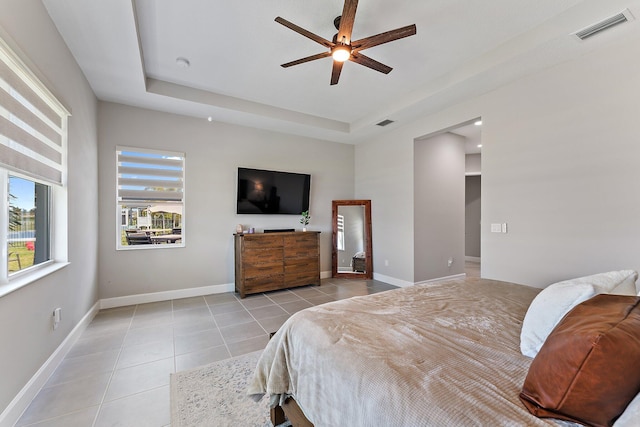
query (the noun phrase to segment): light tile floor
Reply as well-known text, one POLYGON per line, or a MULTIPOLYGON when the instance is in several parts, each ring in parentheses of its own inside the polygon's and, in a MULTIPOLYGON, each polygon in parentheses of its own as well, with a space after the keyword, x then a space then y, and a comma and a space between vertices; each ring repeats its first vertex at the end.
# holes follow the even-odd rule
POLYGON ((235 293, 218 294, 104 310, 99 312, 19 420, 16 426, 61 427, 103 427, 108 426, 161 427, 170 425, 169 373, 191 368, 262 349, 268 341, 268 333, 275 331, 294 313, 304 308, 354 296, 370 294, 396 288, 383 282, 340 279, 323 279, 321 286, 310 286, 249 296, 243 300, 235 293))
POLYGON ((480 262, 472 261, 465 261, 465 271, 466 277, 474 277, 478 278, 481 277, 480 272, 480 266, 481 266, 480 262))

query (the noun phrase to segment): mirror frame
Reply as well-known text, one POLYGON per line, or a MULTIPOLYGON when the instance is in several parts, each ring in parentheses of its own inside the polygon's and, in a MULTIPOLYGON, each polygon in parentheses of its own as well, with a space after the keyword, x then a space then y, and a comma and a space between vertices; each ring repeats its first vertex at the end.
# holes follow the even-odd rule
POLYGON ((332 277, 337 278, 373 279, 372 244, 372 237, 371 204, 371 200, 332 200, 332 226, 333 230, 332 235, 332 277), (337 215, 339 206, 364 206, 364 219, 365 237, 364 241, 365 259, 365 264, 366 268, 364 273, 359 272, 341 273, 338 272, 337 228, 337 215))

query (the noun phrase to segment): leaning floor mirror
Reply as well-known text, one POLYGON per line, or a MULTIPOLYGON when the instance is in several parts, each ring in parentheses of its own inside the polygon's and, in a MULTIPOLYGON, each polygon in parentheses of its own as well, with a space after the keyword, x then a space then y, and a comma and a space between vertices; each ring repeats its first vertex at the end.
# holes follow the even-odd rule
POLYGON ((371 200, 333 200, 332 205, 332 218, 333 224, 332 243, 332 277, 363 279, 373 279, 371 224, 371 200))

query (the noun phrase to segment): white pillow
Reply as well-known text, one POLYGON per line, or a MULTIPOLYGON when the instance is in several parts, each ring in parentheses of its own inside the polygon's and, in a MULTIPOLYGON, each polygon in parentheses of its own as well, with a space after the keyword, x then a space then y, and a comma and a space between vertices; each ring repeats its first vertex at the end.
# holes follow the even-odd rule
POLYGON ((607 292, 611 294, 635 296, 637 291, 635 283, 639 275, 634 271, 630 270, 625 270, 617 273, 631 272, 636 274, 630 274, 618 285, 611 290, 607 292))
POLYGON ((542 290, 534 299, 528 309, 522 324, 520 346, 522 355, 535 357, 547 337, 566 313, 578 304, 600 293, 612 293, 626 295, 635 295, 635 283, 638 277, 638 272, 631 270, 622 270, 588 276, 555 283, 542 290))
POLYGON ((613 427, 638 427, 638 421, 640 418, 640 394, 638 394, 629 404, 627 407, 617 420, 614 422, 613 427))

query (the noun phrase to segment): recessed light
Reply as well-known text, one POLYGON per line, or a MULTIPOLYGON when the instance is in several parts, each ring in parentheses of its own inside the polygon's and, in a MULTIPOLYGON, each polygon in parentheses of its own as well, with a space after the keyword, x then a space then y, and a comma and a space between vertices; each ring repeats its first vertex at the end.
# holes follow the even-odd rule
POLYGON ((179 57, 176 59, 176 63, 178 67, 183 68, 187 68, 191 65, 190 64, 189 60, 183 57, 179 57))
POLYGON ((475 122, 474 125, 478 126, 482 125, 482 120, 479 120, 475 122))
POLYGON ((206 119, 210 122, 212 122, 212 116, 210 116, 206 119))
POLYGON ((478 144, 477 146, 478 148, 482 148, 482 144, 478 144))

